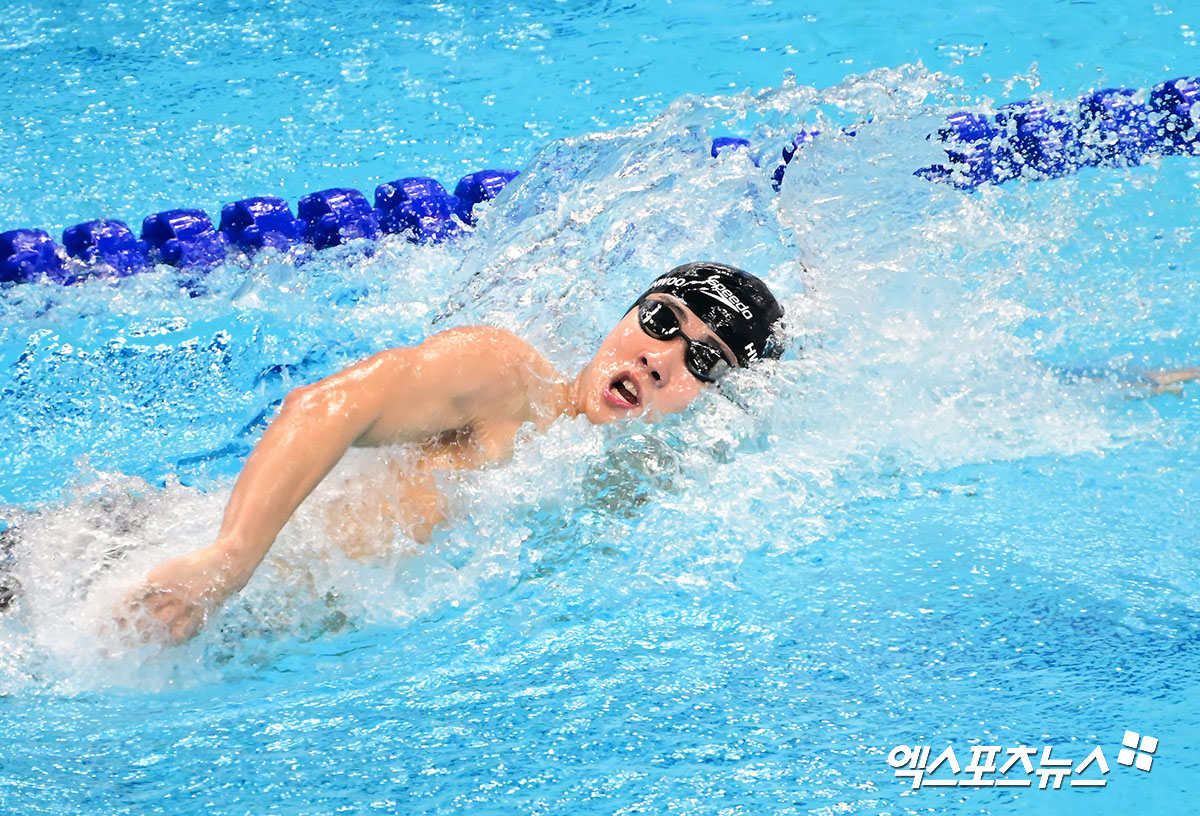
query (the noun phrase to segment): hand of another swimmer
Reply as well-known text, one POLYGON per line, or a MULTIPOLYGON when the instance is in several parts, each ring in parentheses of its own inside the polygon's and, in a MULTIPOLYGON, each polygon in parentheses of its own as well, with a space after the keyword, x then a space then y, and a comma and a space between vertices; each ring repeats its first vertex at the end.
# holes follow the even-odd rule
POLYGON ((132 628, 143 640, 159 640, 174 644, 182 643, 196 635, 205 624, 209 615, 228 594, 228 558, 215 547, 206 547, 165 562, 148 573, 140 586, 127 597, 116 612, 117 625, 123 629, 132 628))

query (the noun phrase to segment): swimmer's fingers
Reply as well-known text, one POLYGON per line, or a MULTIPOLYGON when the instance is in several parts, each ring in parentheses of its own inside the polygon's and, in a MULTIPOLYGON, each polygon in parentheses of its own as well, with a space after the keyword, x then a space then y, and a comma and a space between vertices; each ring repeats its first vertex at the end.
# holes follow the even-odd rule
POLYGON ((125 618, 124 629, 135 633, 143 639, 179 643, 196 635, 206 622, 210 614, 232 591, 228 558, 219 547, 205 547, 170 560, 158 566, 144 577, 139 588, 128 596, 118 616, 125 618))
POLYGON ((143 641, 159 641, 174 644, 181 643, 195 636, 206 624, 210 609, 207 604, 184 598, 174 591, 159 587, 143 587, 124 602, 114 617, 119 631, 136 636, 143 641))
POLYGON ((206 604, 182 597, 173 591, 165 589, 153 589, 147 594, 144 607, 148 615, 164 627, 167 641, 174 644, 181 643, 193 637, 202 629, 208 618, 208 608, 206 604))

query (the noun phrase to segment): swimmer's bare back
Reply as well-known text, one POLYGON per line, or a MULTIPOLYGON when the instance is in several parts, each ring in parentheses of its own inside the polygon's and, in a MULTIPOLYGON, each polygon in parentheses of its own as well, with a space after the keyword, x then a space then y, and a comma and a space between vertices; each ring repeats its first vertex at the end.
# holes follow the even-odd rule
POLYGON ((488 327, 467 327, 441 332, 417 346, 384 350, 326 379, 292 391, 246 462, 235 485, 216 542, 166 562, 152 570, 116 612, 119 625, 133 625, 143 636, 179 642, 194 636, 217 607, 246 584, 295 510, 352 446, 375 446, 408 443, 420 444, 426 461, 452 468, 472 468, 509 458, 518 429, 528 421, 543 431, 557 416, 570 411, 569 383, 562 381, 547 361, 527 343, 507 331, 488 327))

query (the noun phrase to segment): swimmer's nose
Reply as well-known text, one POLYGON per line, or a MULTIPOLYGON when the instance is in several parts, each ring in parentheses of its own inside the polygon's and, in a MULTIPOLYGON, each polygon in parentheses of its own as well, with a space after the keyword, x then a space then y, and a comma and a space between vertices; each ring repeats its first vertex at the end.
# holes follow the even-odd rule
POLYGON ((638 357, 639 364, 646 370, 652 382, 655 387, 665 387, 669 381, 669 366, 664 356, 651 353, 645 353, 638 357))

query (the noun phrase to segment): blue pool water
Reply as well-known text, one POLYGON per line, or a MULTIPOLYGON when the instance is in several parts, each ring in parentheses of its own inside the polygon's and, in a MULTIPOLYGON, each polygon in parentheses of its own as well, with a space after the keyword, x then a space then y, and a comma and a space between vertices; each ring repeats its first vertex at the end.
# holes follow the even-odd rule
POLYGON ((0 813, 1024 813, 1186 811, 1198 766, 1200 633, 1200 389, 1142 400, 1115 381, 1064 381, 1060 368, 1092 366, 1132 372, 1200 363, 1200 264, 1195 259, 1200 161, 1179 158, 964 194, 910 175, 940 156, 926 137, 948 111, 1041 94, 1064 103, 1105 84, 1142 87, 1196 70, 1197 7, 1183 3, 978 5, 938 13, 846 4, 439 4, 403 9, 229 3, 204 9, 174 3, 7 8, 0 63, 11 80, 0 100, 0 228, 58 228, 103 214, 132 222, 167 206, 206 206, 261 192, 285 195, 427 173, 446 180, 490 164, 524 171, 462 242, 424 247, 401 242, 226 264, 189 291, 171 270, 66 288, 33 283, 0 291, 1 517, 22 534, 13 568, 25 593, 0 627, 0 813), (685 416, 657 427, 564 421, 519 445, 512 464, 444 479, 455 523, 422 552, 400 542, 370 565, 338 557, 326 517, 387 467, 376 451, 350 456, 286 529, 255 580, 195 642, 171 651, 124 646, 97 622, 125 586, 154 562, 211 541, 238 468, 285 392, 379 349, 472 321, 518 330, 572 375, 650 275, 691 257, 721 257, 762 273, 785 299, 794 349, 768 376, 739 377, 685 416), (887 753, 899 745, 955 746, 965 765, 971 745, 1046 746, 1075 761, 1102 744, 1111 770, 1103 790, 921 788, 895 777, 887 753), (712 135, 746 134, 766 160, 802 125, 871 120, 852 138, 829 138, 800 152, 779 194, 746 153, 707 157, 712 135), (1126 729, 1160 738, 1150 773, 1116 764, 1126 729))

